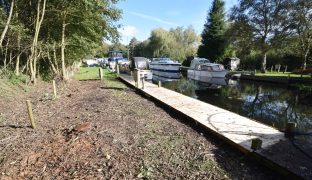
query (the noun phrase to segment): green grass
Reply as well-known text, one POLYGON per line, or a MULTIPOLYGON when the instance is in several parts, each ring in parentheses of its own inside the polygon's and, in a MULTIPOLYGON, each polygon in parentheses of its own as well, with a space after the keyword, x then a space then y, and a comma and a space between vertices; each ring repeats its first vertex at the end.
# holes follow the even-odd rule
MULTIPOLYGON (((99 68, 101 67, 81 67, 79 71, 79 72, 74 75, 74 79, 79 80, 99 80, 99 68)), ((103 69, 103 80, 104 84, 108 87, 115 88, 121 88, 125 89, 127 87, 117 79, 117 74, 106 69, 103 69)))
POLYGON ((0 69, 0 99, 3 98, 13 98, 17 95, 21 93, 30 91, 32 87, 26 85, 26 81, 29 81, 28 77, 24 75, 17 76, 14 72, 10 71, 4 71, 0 69))
POLYGON ((73 78, 77 80, 89 80, 100 79, 99 76, 99 67, 81 67, 78 73, 75 74, 73 78))
POLYGON ((312 85, 310 84, 292 84, 291 86, 300 89, 298 90, 308 91, 312 91, 312 85))
MULTIPOLYGON (((280 77, 300 77, 302 76, 300 74, 296 74, 289 72, 284 73, 282 72, 269 72, 265 73, 256 73, 256 76, 265 76, 280 77)), ((311 78, 311 76, 309 75, 303 75, 302 77, 307 78, 311 78)))

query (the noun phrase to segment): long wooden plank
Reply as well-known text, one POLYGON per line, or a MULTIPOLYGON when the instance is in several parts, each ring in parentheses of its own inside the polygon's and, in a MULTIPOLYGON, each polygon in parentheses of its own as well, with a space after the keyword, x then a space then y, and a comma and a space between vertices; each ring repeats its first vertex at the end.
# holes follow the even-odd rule
MULTIPOLYGON (((302 176, 306 178, 312 178, 309 174, 311 164, 304 156, 300 155, 301 161, 290 162, 287 157, 299 152, 293 146, 289 145, 289 141, 285 138, 283 133, 271 127, 234 113, 195 99, 181 94, 165 88, 159 87, 153 83, 145 82, 143 90, 140 82, 138 89, 146 94, 171 107, 208 128, 212 132, 238 148, 244 152, 254 154, 258 160, 263 162, 269 166, 274 168, 281 173, 290 177, 297 177, 302 171, 300 167, 307 167, 308 171, 302 176), (254 152, 251 148, 251 141, 256 138, 262 139, 262 149, 254 152), (282 155, 272 153, 272 151, 278 152, 277 146, 285 150, 282 155)), ((136 86, 133 78, 127 75, 122 75, 119 77, 133 86, 136 86)))

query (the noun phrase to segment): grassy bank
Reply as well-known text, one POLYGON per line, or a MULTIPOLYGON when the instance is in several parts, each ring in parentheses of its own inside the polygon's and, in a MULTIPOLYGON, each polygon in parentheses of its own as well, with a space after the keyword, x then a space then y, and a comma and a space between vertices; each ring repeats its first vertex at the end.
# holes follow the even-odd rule
MULTIPOLYGON (((284 72, 286 73, 280 72, 268 72, 266 73, 256 73, 256 76, 265 76, 280 77, 301 77, 301 76, 301 74, 296 74, 289 72, 284 72)), ((311 78, 311 76, 309 75, 303 75, 302 77, 305 78, 311 78)))
POLYGON ((18 76, 15 75, 14 72, 8 72, 10 71, 4 72, 0 70, 0 98, 11 98, 16 97, 14 96, 23 92, 27 92, 31 90, 33 88, 31 87, 26 85, 27 78, 28 77, 24 75, 18 76))
MULTIPOLYGON (((82 81, 85 80, 100 80, 99 73, 99 68, 101 67, 81 67, 79 72, 78 72, 74 75, 74 79, 82 81)), ((114 88, 126 88, 126 86, 122 83, 119 81, 118 81, 116 73, 112 72, 107 69, 103 69, 103 80, 105 83, 105 85, 114 88)))

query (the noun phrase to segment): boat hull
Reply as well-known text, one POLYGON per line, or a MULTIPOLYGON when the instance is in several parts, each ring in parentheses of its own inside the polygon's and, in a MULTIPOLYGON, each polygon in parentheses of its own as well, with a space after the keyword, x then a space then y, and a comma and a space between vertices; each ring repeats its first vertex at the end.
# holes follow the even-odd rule
POLYGON ((191 79, 204 82, 208 82, 212 79, 210 78, 224 78, 228 72, 227 70, 217 71, 202 71, 198 70, 188 69, 187 72, 187 76, 190 80, 191 79))
POLYGON ((150 66, 151 72, 152 70, 153 75, 155 75, 166 78, 179 78, 180 76, 180 64, 152 64, 151 62, 150 66))

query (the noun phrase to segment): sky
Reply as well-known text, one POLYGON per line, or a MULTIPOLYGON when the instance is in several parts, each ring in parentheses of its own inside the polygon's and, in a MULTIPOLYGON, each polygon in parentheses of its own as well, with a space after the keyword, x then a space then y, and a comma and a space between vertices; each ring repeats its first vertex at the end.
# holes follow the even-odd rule
MULTIPOLYGON (((163 28, 168 30, 171 28, 175 28, 179 26, 186 27, 192 25, 196 32, 199 34, 202 32, 205 21, 206 23, 207 14, 212 4, 212 0, 122 0, 117 3, 117 8, 121 9, 123 13, 122 18, 118 23, 122 26, 119 30, 121 37, 121 42, 124 44, 128 44, 132 37, 136 37, 140 42, 148 38, 152 30, 156 28, 163 28)), ((234 5, 237 3, 237 0, 225 0, 225 7, 226 13, 234 5)))

